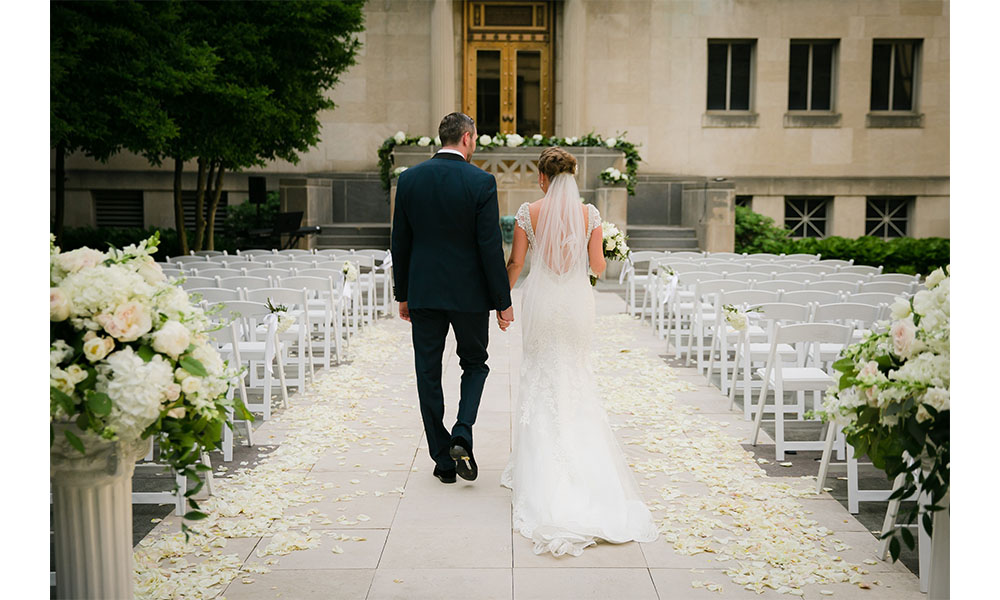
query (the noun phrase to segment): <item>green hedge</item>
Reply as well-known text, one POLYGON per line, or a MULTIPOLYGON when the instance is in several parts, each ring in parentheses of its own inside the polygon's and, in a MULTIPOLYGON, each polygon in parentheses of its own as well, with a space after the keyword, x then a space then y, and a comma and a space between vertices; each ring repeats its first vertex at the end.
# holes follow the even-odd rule
POLYGON ((750 253, 762 252, 791 254, 798 253, 818 254, 827 259, 853 259, 855 264, 876 266, 882 265, 887 273, 895 272, 927 275, 935 269, 950 264, 950 240, 946 238, 895 238, 888 240, 867 236, 851 239, 835 236, 823 238, 790 238, 791 232, 775 225, 774 220, 754 212, 745 207, 736 207, 735 232, 735 251, 750 253))
MULTIPOLYGON (((121 248, 130 244, 136 244, 149 237, 156 231, 160 232, 160 246, 154 258, 162 263, 168 256, 172 257, 181 255, 177 232, 173 229, 144 228, 127 228, 67 227, 58 245, 64 252, 85 246, 103 251, 110 245, 121 248)), ((235 239, 215 234, 215 249, 220 251, 224 250, 234 254, 238 246, 235 239)), ((194 230, 188 230, 187 235, 189 242, 194 239, 194 230)))

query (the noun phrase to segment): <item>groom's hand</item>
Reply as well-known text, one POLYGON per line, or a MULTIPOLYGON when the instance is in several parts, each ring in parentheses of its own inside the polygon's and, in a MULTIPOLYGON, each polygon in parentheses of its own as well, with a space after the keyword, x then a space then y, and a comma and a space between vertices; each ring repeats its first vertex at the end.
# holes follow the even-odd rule
POLYGON ((511 306, 506 309, 502 311, 498 311, 499 318, 509 323, 514 322, 514 316, 513 307, 511 306))
POLYGON ((398 309, 399 315, 401 319, 407 322, 411 321, 407 302, 403 301, 398 303, 398 309))

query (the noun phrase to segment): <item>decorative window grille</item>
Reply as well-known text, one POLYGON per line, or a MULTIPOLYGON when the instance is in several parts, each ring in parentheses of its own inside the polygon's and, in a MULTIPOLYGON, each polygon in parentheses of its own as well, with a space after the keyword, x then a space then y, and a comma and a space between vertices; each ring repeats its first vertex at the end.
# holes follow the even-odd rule
POLYGON ((97 227, 112 227, 121 228, 144 227, 143 191, 139 190, 93 190, 92 194, 94 199, 97 227))
POLYGON ((831 197, 786 197, 785 204, 785 228, 790 229, 793 237, 825 237, 826 231, 828 206, 831 201, 831 197))
POLYGON ((737 41, 708 41, 707 110, 747 111, 751 109, 752 76, 753 70, 755 40, 741 40, 737 41))
POLYGON ((909 207, 914 199, 913 197, 868 197, 867 202, 865 235, 887 239, 907 236, 909 207))

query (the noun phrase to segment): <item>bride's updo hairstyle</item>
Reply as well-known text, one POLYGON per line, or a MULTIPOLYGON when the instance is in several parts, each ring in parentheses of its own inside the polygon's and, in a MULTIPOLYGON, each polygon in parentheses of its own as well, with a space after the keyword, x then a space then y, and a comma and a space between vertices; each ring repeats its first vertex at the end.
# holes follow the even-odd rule
POLYGON ((573 155, 558 147, 554 146, 545 149, 541 154, 538 163, 538 167, 539 171, 547 176, 550 180, 557 175, 564 173, 574 175, 576 171, 577 164, 577 160, 573 155))

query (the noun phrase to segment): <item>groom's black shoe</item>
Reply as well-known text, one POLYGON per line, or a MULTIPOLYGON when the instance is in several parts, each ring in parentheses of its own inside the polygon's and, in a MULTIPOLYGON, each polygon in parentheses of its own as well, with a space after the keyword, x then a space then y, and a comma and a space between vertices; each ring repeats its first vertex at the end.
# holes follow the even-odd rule
POLYGON ((454 469, 445 470, 437 466, 434 467, 433 475, 439 479, 443 483, 450 484, 456 482, 456 470, 454 469))
POLYGON ((452 445, 450 451, 450 455, 456 462, 456 470, 459 476, 467 480, 472 481, 476 479, 478 475, 478 468, 471 449, 471 443, 461 437, 456 437, 452 439, 452 445))

